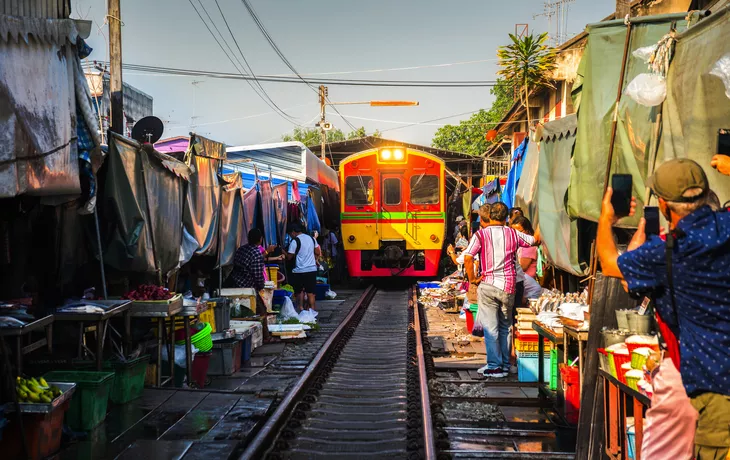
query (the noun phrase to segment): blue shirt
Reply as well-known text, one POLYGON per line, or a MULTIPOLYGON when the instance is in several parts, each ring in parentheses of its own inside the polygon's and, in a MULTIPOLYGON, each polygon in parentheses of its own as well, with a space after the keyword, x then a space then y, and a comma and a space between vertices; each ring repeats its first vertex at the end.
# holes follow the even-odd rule
POLYGON ((688 394, 708 392, 730 395, 730 213, 724 212, 715 213, 705 206, 679 221, 677 228, 685 234, 676 240, 672 261, 673 280, 676 303, 676 315, 673 310, 667 282, 665 243, 658 236, 651 236, 644 245, 619 257, 618 264, 631 293, 642 295, 653 295, 656 311, 678 337, 680 343, 681 373, 684 385, 688 394))

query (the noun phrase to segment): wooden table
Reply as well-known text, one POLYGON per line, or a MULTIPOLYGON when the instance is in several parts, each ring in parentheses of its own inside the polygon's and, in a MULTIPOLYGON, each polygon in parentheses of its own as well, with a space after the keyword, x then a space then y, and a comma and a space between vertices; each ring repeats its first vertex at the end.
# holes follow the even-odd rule
POLYGON ((563 329, 563 335, 564 357, 564 363, 568 364, 568 344, 569 338, 577 341, 579 352, 578 356, 579 370, 579 395, 582 395, 583 364, 584 363, 583 359, 584 343, 587 343, 588 339, 588 331, 582 331, 567 325, 563 329))
POLYGON ((125 341, 127 345, 129 344, 131 328, 129 310, 132 302, 128 300, 108 300, 106 301, 96 301, 90 302, 91 306, 99 305, 107 309, 102 313, 68 312, 57 311, 55 314, 55 321, 71 321, 79 323, 79 334, 78 357, 82 358, 84 346, 84 337, 87 332, 96 331, 96 350, 95 354, 96 370, 101 372, 103 361, 103 351, 110 319, 118 315, 124 315, 124 323, 125 341), (85 327, 85 323, 95 323, 94 326, 85 327))
POLYGON ((544 383, 544 343, 543 338, 545 338, 552 342, 554 347, 563 344, 563 334, 559 333, 548 327, 538 321, 532 321, 532 327, 538 334, 538 386, 541 396, 547 396, 551 394, 549 387, 546 390, 544 383))
POLYGON ((622 383, 605 371, 599 368, 599 377, 604 379, 604 399, 605 453, 611 460, 628 460, 628 447, 626 443, 626 427, 627 409, 631 407, 634 418, 635 442, 634 460, 641 460, 641 449, 643 442, 644 410, 651 407, 651 399, 622 383))
POLYGON ((4 340, 5 337, 16 337, 16 366, 18 374, 22 373, 23 356, 30 353, 35 350, 47 345, 49 352, 52 352, 52 328, 54 320, 54 315, 49 315, 20 327, 14 328, 0 328, 0 339, 4 340), (22 344, 22 338, 41 329, 45 329, 46 337, 30 343, 24 347, 22 344))
POLYGON ((156 386, 160 387, 173 380, 174 374, 174 322, 170 325, 169 337, 166 333, 165 328, 165 319, 170 319, 174 321, 174 316, 182 310, 182 301, 166 310, 153 310, 133 309, 130 314, 132 317, 143 318, 157 318, 157 365, 156 386), (162 353, 163 339, 167 339, 169 366, 170 373, 168 379, 162 382, 162 353))

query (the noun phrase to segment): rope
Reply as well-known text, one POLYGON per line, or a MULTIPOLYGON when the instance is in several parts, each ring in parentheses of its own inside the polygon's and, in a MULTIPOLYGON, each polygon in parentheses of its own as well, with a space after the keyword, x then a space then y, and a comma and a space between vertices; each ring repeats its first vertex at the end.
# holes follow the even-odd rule
POLYGON ((649 59, 648 65, 651 71, 659 75, 666 76, 672 56, 673 47, 676 41, 676 30, 672 29, 670 32, 663 36, 657 44, 656 48, 649 59))

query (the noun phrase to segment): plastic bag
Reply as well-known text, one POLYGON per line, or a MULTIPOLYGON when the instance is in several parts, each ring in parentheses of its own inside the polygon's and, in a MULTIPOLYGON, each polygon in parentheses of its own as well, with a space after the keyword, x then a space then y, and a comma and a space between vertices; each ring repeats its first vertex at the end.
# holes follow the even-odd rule
POLYGON ((655 53, 659 45, 655 44, 648 46, 639 48, 632 53, 633 56, 643 61, 647 64, 649 64, 649 61, 654 53, 655 53))
POLYGON ((280 320, 284 321, 290 318, 297 318, 297 313, 290 298, 285 296, 284 301, 279 314, 280 320))
POLYGON ((636 102, 641 105, 648 107, 652 107, 660 105, 666 98, 667 92, 666 80, 663 76, 656 74, 644 73, 638 75, 630 82, 625 91, 625 94, 632 98, 636 102))
MULTIPOLYGON (((186 357, 185 344, 181 345, 175 345, 174 350, 174 361, 175 365, 182 368, 186 369, 186 357)), ((164 345, 161 352, 163 361, 168 361, 168 348, 164 345)), ((191 344, 191 360, 194 358, 195 354, 199 352, 198 348, 193 344, 191 344)))
POLYGON ((337 295, 334 291, 330 290, 329 290, 325 293, 325 297, 330 300, 334 299, 338 296, 337 295))
POLYGON ((709 73, 721 79, 725 87, 726 91, 725 93, 726 97, 730 98, 730 53, 729 53, 722 56, 715 64, 709 73))
POLYGON ((298 314, 298 318, 301 323, 316 323, 316 318, 318 314, 319 313, 315 311, 310 309, 308 310, 303 310, 298 314))

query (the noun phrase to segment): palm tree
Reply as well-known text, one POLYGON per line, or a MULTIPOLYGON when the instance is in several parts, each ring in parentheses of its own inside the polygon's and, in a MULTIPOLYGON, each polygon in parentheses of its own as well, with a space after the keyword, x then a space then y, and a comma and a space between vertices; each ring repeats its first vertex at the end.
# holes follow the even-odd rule
POLYGON ((553 48, 545 44, 548 37, 548 33, 543 33, 536 37, 532 34, 520 38, 513 34, 509 34, 512 44, 500 47, 497 53, 501 69, 496 73, 501 76, 512 86, 518 89, 520 101, 526 109, 528 124, 528 133, 531 123, 529 105, 529 94, 535 89, 541 87, 555 88, 550 78, 556 66, 555 61, 558 52, 553 48))

